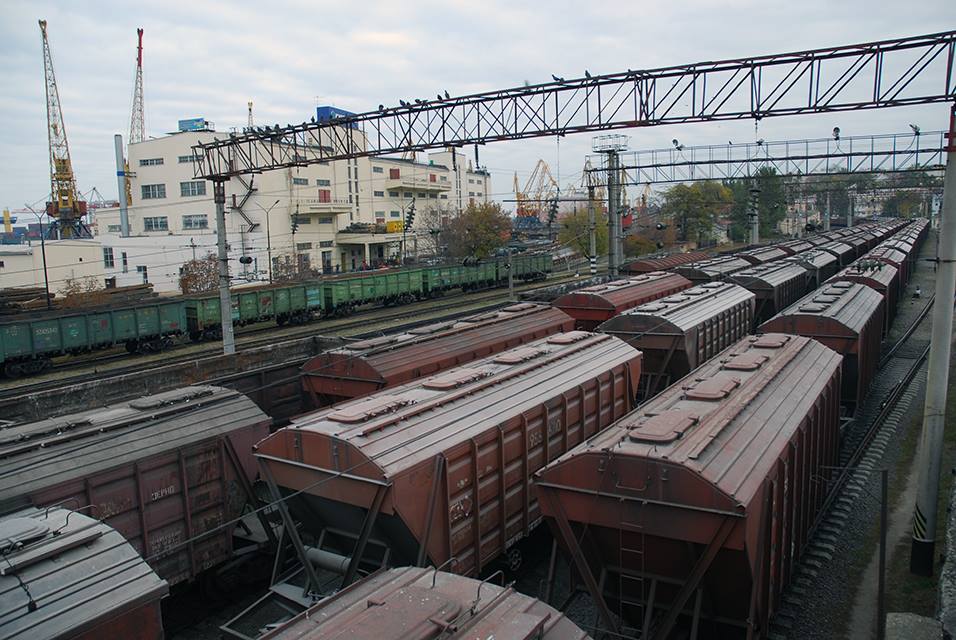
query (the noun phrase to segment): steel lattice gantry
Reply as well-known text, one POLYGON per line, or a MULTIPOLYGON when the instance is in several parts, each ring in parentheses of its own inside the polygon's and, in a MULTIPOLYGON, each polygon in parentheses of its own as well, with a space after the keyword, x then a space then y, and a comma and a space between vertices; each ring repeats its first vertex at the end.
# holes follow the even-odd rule
POLYGON ((953 101, 956 96, 956 30, 941 33, 790 53, 626 72, 565 80, 465 96, 422 101, 325 121, 230 134, 227 138, 195 146, 195 176, 217 181, 239 175, 355 157, 572 133, 669 124, 856 110, 953 101))
MULTIPOLYGON (((763 141, 754 143, 700 146, 624 152, 620 156, 621 170, 625 172, 624 184, 653 184, 711 180, 728 180, 754 177, 760 168, 771 167, 780 175, 844 175, 850 173, 890 173, 942 169, 946 161, 946 131, 927 132, 797 140, 763 141)), ((597 167, 589 170, 599 183, 606 184, 606 167, 597 167)))

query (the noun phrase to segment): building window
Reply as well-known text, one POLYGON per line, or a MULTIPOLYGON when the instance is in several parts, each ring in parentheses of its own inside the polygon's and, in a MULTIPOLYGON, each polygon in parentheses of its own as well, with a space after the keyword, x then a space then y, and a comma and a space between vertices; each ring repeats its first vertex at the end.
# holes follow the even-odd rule
POLYGON ((107 228, 108 233, 121 233, 122 229, 121 225, 108 225, 107 228))
POLYGON ((308 186, 309 182, 307 178, 303 178, 293 177, 292 180, 293 185, 304 186, 308 186))
POLYGON ((296 249, 301 251, 310 250, 312 249, 312 244, 311 242, 307 242, 305 243, 297 243, 296 245, 296 249))
POLYGON ((437 175, 435 174, 429 174, 429 182, 431 182, 433 183, 437 181, 437 175))
POLYGON ((148 232, 155 231, 168 231, 168 218, 165 216, 159 216, 155 217, 144 217, 144 231, 148 232))
POLYGON ((292 218, 293 223, 300 225, 306 225, 311 224, 311 218, 307 215, 293 215, 292 218))
POLYGON ((161 199, 166 197, 166 193, 165 184, 147 184, 141 186, 141 193, 142 199, 161 199))
POLYGON ((412 198, 414 197, 414 193, 410 192, 404 192, 404 194, 403 194, 405 198, 412 198))
POLYGON ((469 192, 469 194, 467 194, 471 197, 474 197, 474 192, 469 192))
POLYGON ((103 247, 103 253, 104 267, 109 268, 115 268, 114 256, 112 247, 103 247))
POLYGON ((316 184, 317 182, 317 186, 330 186, 331 184, 330 180, 326 179, 317 179, 316 184))
POLYGON ((208 227, 208 219, 206 214, 195 214, 193 215, 184 215, 182 218, 182 227, 184 230, 207 229, 208 227))
POLYGON ((205 181, 188 181, 180 183, 181 189, 181 197, 187 197, 202 196, 206 195, 206 188, 205 181))
POLYGON ((121 253, 122 267, 122 272, 127 274, 128 270, 128 260, 126 251, 121 253))
POLYGON ((150 158, 148 159, 139 159, 139 166, 147 166, 164 165, 164 158, 150 158))
POLYGON ((318 219, 318 223, 321 224, 332 224, 333 222, 333 217, 331 216, 319 216, 318 219))
POLYGON ((385 195, 384 191, 374 191, 373 194, 374 197, 384 197, 385 195))
POLYGON ((384 171, 383 167, 379 166, 373 166, 372 169, 373 173, 383 173, 384 171))
POLYGON ((194 155, 187 155, 183 156, 178 156, 178 163, 191 163, 198 160, 198 156, 194 155))
POLYGON ((483 184, 483 183, 482 179, 476 179, 476 183, 479 184, 483 184))
POLYGON ((392 179, 398 179, 401 177, 400 170, 401 169, 395 168, 390 168, 389 171, 389 178, 392 179))
POLYGON ((470 178, 468 181, 469 184, 474 184, 475 180, 470 178))
POLYGON ((320 248, 330 248, 334 246, 334 245, 333 241, 329 240, 324 240, 326 241, 320 241, 319 244, 320 248))
POLYGON ((389 213, 391 218, 400 218, 400 214, 401 215, 399 211, 394 211, 394 210, 389 213))
POLYGON ((447 200, 448 198, 447 194, 440 194, 439 198, 443 200, 447 200))
POLYGON ((331 203, 331 190, 327 189, 318 189, 318 201, 321 203, 331 203))
POLYGON ((142 274, 142 280, 144 284, 148 284, 148 266, 137 265, 136 269, 138 273, 142 274))
POLYGON ((400 192, 396 191, 389 191, 388 194, 390 198, 396 198, 400 197, 400 192))
POLYGON ((447 176, 443 175, 441 176, 440 177, 440 181, 443 182, 447 182, 448 180, 447 176))
POLYGON ((429 196, 430 199, 437 199, 438 195, 439 194, 433 193, 429 194, 429 196))

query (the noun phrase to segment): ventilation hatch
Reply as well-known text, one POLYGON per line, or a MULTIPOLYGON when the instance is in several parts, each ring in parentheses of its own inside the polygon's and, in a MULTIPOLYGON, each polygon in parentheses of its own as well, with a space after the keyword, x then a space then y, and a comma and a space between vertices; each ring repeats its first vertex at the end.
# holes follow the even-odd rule
POLYGON ((370 349, 394 343, 398 340, 398 336, 384 336, 380 337, 359 341, 346 345, 346 348, 353 350, 361 350, 370 349))
POLYGON ((409 330, 408 333, 414 335, 428 335, 440 332, 454 327, 454 323, 449 322, 449 323, 434 324, 416 328, 409 330))
POLYGON ((501 354, 494 358, 494 362, 500 364, 516 364, 530 360, 542 355, 545 351, 531 347, 521 347, 501 354))
POLYGON ((698 414, 685 410, 672 410, 656 415, 640 419, 635 423, 626 423, 621 425, 628 429, 628 436, 631 441, 652 444, 659 444, 672 442, 682 437, 686 431, 699 422, 700 418, 698 414))
POLYGON ((572 331, 554 335, 548 338, 547 342, 551 344, 565 345, 580 341, 592 335, 588 332, 584 331, 572 331))
POLYGON ((134 409, 142 410, 155 409, 160 407, 178 404, 190 401, 198 398, 212 395, 214 391, 211 387, 203 386, 189 387, 172 391, 136 399, 129 402, 129 406, 134 409))
POLYGON ((524 311, 531 309, 537 308, 539 306, 531 303, 518 303, 501 309, 501 311, 509 313, 519 312, 524 311))
POLYGON ((765 362, 769 359, 769 356, 751 352, 738 355, 731 358, 722 364, 722 368, 727 370, 742 371, 753 371, 759 368, 765 362))
POLYGON ((422 386, 427 389, 436 390, 446 390, 456 388, 485 377, 492 375, 489 371, 471 368, 460 368, 439 376, 434 377, 424 382, 422 386))
POLYGON ((755 348, 773 349, 777 349, 782 347, 791 339, 791 335, 779 334, 766 334, 759 337, 751 343, 755 348))
POLYGON ((343 423, 352 424, 362 422, 373 417, 388 413, 414 402, 409 398, 396 395, 386 394, 344 406, 329 414, 327 419, 343 423))
POLYGON ((826 305, 808 303, 800 306, 798 310, 802 312, 817 313, 821 312, 826 309, 826 305))
POLYGON ((740 384, 740 380, 733 377, 721 375, 714 375, 713 377, 700 381, 690 388, 685 389, 685 397, 694 400, 720 400, 725 398, 740 384))

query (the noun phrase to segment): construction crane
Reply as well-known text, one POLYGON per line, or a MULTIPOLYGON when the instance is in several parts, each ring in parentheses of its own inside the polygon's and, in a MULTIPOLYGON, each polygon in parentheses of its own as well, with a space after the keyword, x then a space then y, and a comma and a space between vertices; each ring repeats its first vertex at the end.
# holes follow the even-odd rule
POLYGON ((40 19, 39 24, 42 37, 48 128, 51 183, 51 201, 46 203, 46 213, 52 220, 48 232, 49 237, 76 238, 92 238, 92 233, 83 218, 87 211, 86 202, 79 197, 71 160, 47 34, 47 22, 40 19))
MULTIPOLYGON (((142 68, 143 50, 143 28, 137 28, 137 46, 136 67, 132 100, 129 133, 127 141, 127 158, 128 157, 128 144, 142 142, 145 138, 145 110, 143 86, 143 72, 142 68)), ((136 175, 130 170, 128 158, 125 163, 124 181, 127 206, 132 206, 131 178, 136 175)))
POLYGON ((541 158, 536 164, 523 190, 520 189, 517 174, 514 175, 514 186, 516 201, 516 217, 521 218, 535 218, 543 222, 547 211, 548 202, 559 197, 560 189, 550 170, 549 165, 541 158))

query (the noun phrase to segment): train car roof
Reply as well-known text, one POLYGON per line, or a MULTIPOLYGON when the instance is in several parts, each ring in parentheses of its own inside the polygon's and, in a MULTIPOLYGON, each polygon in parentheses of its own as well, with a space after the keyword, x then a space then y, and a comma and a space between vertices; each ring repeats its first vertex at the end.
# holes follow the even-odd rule
POLYGON ((262 640, 398 640, 439 637, 449 640, 495 639, 506 640, 584 640, 590 637, 558 611, 539 600, 520 593, 510 586, 506 587, 429 568, 405 567, 381 571, 325 599, 264 636, 262 640))
MULTIPOLYGON (((772 332, 780 330, 776 323, 791 317, 815 317, 834 327, 838 327, 854 335, 858 335, 864 328, 869 320, 879 309, 883 302, 883 296, 866 285, 844 281, 835 281, 828 284, 798 300, 762 325, 760 330, 772 332)), ((818 323, 818 329, 823 331, 823 324, 818 323)))
POLYGON ((659 295, 676 287, 691 287, 690 281, 677 273, 657 271, 630 277, 626 279, 612 281, 572 291, 556 299, 552 303, 555 307, 570 309, 578 308, 616 310, 642 299, 646 300, 650 296, 659 295))
POLYGON ((812 339, 781 334, 748 337, 718 355, 604 431, 566 453, 537 474, 537 480, 547 484, 550 474, 584 455, 612 455, 616 458, 641 458, 685 468, 691 475, 674 475, 660 499, 670 502, 695 503, 700 507, 740 513, 751 504, 784 446, 804 424, 804 417, 841 367, 842 356, 812 339))
POLYGON ((82 636, 119 614, 149 603, 156 603, 168 593, 168 586, 117 531, 85 514, 58 507, 46 509, 28 509, 0 518, 0 543, 4 560, 0 583, 0 637, 39 640, 82 636), (37 604, 31 611, 30 602, 37 604))
POLYGON ((646 256, 629 262, 622 266, 622 270, 633 273, 644 273, 668 270, 680 265, 703 260, 708 258, 709 253, 701 251, 695 251, 684 253, 675 253, 652 256, 646 256))
POLYGON ((731 255, 687 264, 679 267, 675 268, 676 272, 687 277, 691 280, 705 278, 719 278, 728 274, 745 269, 751 266, 751 262, 731 255))
POLYGON ((891 286, 898 276, 898 270, 894 266, 884 262, 874 261, 868 261, 862 262, 858 261, 842 270, 829 279, 827 284, 838 281, 850 281, 863 283, 879 290, 883 290, 891 286))
POLYGON ((352 473, 375 478, 388 478, 458 443, 465 443, 502 421, 505 415, 518 415, 563 389, 578 389, 583 371, 608 369, 640 359, 640 352, 611 335, 572 331, 555 335, 459 367, 300 416, 256 445, 256 453, 296 460, 309 444, 295 444, 313 438, 335 440, 361 469, 352 473))
POLYGON ((737 272, 729 276, 729 281, 740 285, 748 289, 759 287, 763 289, 773 289, 791 281, 807 277, 807 272, 805 268, 793 262, 787 261, 758 265, 749 269, 737 272))
POLYGON ((123 464, 129 464, 141 458, 227 434, 237 429, 271 420, 253 401, 237 391, 216 386, 198 385, 139 398, 82 412, 6 427, 0 430, 0 502, 27 494, 35 490, 93 474, 123 464))
POLYGON ((663 332, 676 331, 681 333, 743 302, 755 303, 755 294, 736 284, 725 282, 713 282, 702 284, 685 290, 677 294, 632 308, 606 321, 599 327, 600 331, 623 334, 651 332, 658 331, 663 332))

